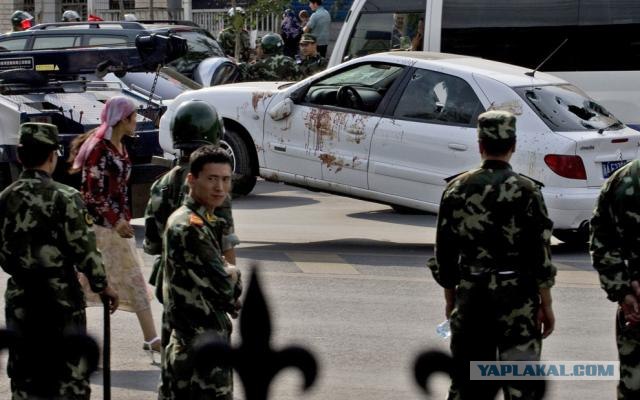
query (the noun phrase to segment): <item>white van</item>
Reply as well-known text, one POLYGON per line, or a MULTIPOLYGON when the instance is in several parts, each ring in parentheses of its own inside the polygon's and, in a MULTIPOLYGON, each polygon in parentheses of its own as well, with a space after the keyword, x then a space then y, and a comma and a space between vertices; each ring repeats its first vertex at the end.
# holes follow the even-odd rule
POLYGON ((421 50, 469 55, 500 61, 533 69, 537 67, 567 38, 567 42, 541 66, 539 70, 554 74, 580 87, 621 120, 630 126, 640 130, 640 0, 384 0, 354 0, 331 55, 329 67, 349 59, 383 51, 421 50))

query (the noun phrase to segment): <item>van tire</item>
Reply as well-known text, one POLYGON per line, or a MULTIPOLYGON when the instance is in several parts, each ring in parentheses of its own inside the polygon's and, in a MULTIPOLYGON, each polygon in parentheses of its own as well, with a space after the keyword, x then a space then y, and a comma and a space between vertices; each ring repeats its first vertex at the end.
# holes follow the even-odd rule
POLYGON ((227 151, 232 159, 233 173, 233 179, 232 194, 234 197, 248 195, 252 191, 255 186, 257 181, 257 177, 253 175, 252 171, 251 158, 246 144, 239 134, 230 129, 226 129, 225 134, 219 145, 227 151))

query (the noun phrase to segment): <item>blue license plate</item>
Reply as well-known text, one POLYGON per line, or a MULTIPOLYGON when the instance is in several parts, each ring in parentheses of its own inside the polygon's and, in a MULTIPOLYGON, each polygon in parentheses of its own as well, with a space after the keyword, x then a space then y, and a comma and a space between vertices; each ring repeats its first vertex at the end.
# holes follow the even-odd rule
POLYGON ((603 177, 606 178, 610 177, 615 171, 623 166, 629 162, 626 160, 619 160, 621 161, 616 161, 602 162, 602 165, 603 177))

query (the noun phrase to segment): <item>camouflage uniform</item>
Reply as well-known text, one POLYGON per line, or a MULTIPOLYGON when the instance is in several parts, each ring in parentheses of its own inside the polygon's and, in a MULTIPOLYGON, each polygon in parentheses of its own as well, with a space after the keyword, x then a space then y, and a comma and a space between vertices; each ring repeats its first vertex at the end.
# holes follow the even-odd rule
MULTIPOLYGON (((226 55, 235 57, 235 51, 236 37, 235 28, 229 27, 221 31, 218 37, 218 40, 226 55)), ((238 61, 248 61, 251 49, 249 32, 243 29, 240 34, 240 47, 241 57, 238 57, 238 61)))
POLYGON ((307 57, 302 60, 299 66, 299 68, 303 77, 304 78, 308 77, 326 69, 328 64, 327 59, 318 54, 313 57, 307 57))
POLYGON ((205 376, 194 369, 191 351, 195 339, 204 333, 213 334, 221 340, 229 342, 232 326, 228 314, 235 311, 235 302, 240 294, 239 284, 234 284, 230 276, 224 269, 224 263, 216 232, 219 219, 215 216, 208 213, 206 209, 187 196, 183 205, 170 216, 164 236, 164 250, 163 254, 164 272, 164 305, 167 320, 171 330, 171 336, 162 360, 162 389, 159 394, 160 400, 205 399, 218 399, 231 400, 233 396, 232 370, 227 367, 218 367, 205 376))
MULTIPOLYGON (((633 294, 631 281, 640 279, 640 219, 640 160, 635 160, 615 172, 603 186, 591 223, 590 251, 594 268, 598 271, 602 288, 606 291, 608 299, 615 302, 622 302, 627 294, 633 294)), ((618 399, 640 399, 640 331, 638 327, 624 327, 624 316, 619 314, 616 326, 616 338, 620 363, 620 379, 618 387, 618 399)))
MULTIPOLYGON (((27 348, 11 348, 8 369, 14 399, 28 399, 35 395, 50 399, 89 399, 90 390, 86 363, 58 350, 62 335, 70 333, 86 333, 85 300, 75 272, 83 272, 87 277, 93 291, 100 292, 106 288, 107 283, 101 255, 97 249, 91 219, 77 190, 54 181, 44 170, 28 169, 21 173, 20 178, 0 194, 0 267, 10 275, 5 294, 5 309, 7 326, 21 335, 27 348), (37 374, 47 373, 46 380, 37 374)), ((26 147, 33 144, 50 145, 53 150, 58 144, 57 129, 53 125, 28 123, 21 126, 20 144, 26 147)))
POLYGON ((296 81, 302 78, 300 70, 295 62, 292 58, 279 54, 267 56, 267 57, 250 64, 243 63, 239 65, 241 81, 296 81))
MULTIPOLYGON (((455 288, 455 306, 450 317, 452 337, 451 349, 456 367, 448 399, 471 399, 494 398, 489 393, 497 390, 496 381, 468 381, 469 360, 496 360, 496 352, 499 360, 539 360, 541 349, 541 335, 536 326, 536 316, 539 305, 538 289, 552 287, 556 270, 550 260, 550 242, 552 223, 548 216, 542 195, 536 182, 514 172, 506 161, 485 160, 479 168, 463 173, 449 181, 443 193, 438 216, 435 256, 427 262, 437 282, 446 289, 455 288)), ((515 137, 515 117, 505 113, 511 120, 501 118, 502 111, 485 113, 491 123, 479 129, 479 137, 484 140, 497 140, 515 137)), ((532 399, 540 396, 536 388, 526 386, 534 381, 510 381, 504 383, 506 399, 532 399)))

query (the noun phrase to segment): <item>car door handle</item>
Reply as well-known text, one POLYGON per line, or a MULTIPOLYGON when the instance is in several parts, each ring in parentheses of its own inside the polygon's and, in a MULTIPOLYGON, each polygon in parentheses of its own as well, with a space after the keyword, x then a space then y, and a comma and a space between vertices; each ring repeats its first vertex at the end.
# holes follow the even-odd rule
POLYGON ((466 151, 468 148, 468 146, 463 144, 455 143, 449 143, 448 146, 450 149, 458 151, 466 151))
POLYGON ((364 131, 363 129, 355 128, 348 128, 347 127, 346 132, 353 135, 364 135, 364 131))

